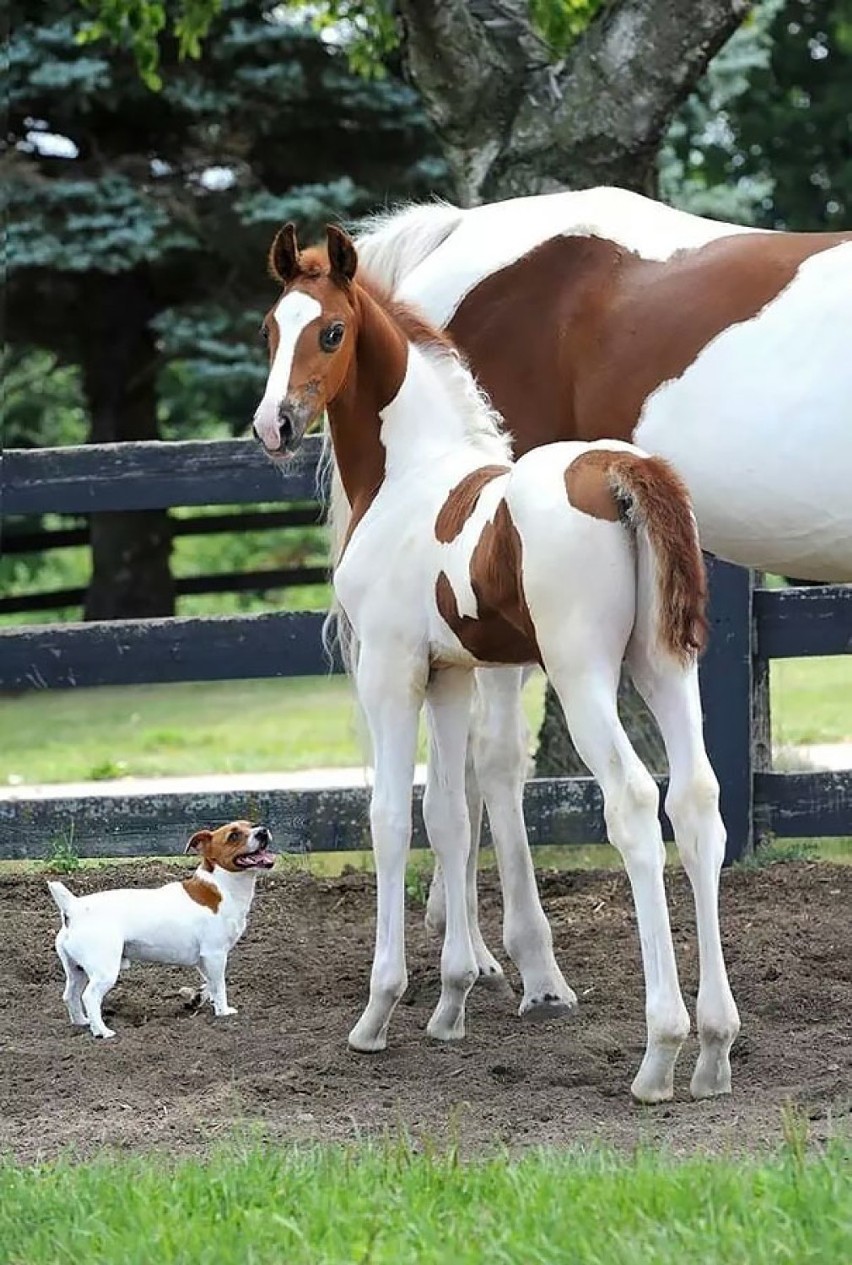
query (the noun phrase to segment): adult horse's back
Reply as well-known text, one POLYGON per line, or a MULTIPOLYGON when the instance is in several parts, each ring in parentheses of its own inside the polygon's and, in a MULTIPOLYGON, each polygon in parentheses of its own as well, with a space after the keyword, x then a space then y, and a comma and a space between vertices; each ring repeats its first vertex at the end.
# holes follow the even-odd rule
POLYGON ((696 217, 616 188, 511 200, 464 211, 444 204, 410 208, 379 218, 358 243, 363 264, 381 281, 449 329, 514 436, 516 454, 555 440, 611 438, 632 440, 672 461, 691 491, 704 548, 730 561, 816 580, 852 580, 852 355, 852 235, 761 232, 696 217))

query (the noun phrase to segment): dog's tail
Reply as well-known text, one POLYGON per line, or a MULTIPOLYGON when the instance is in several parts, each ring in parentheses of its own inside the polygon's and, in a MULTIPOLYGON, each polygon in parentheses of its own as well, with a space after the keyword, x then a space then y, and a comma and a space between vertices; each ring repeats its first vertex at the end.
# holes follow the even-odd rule
POLYGON ((62 883, 58 881, 48 881, 47 885, 53 899, 60 911, 65 926, 77 901, 77 897, 62 883))

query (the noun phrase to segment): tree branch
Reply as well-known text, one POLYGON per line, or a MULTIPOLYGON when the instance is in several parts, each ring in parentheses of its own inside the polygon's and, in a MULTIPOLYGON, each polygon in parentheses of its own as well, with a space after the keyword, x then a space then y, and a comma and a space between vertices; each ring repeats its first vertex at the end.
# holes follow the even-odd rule
POLYGON ((455 173, 460 199, 465 202, 609 182, 648 188, 657 146, 674 110, 689 93, 713 55, 747 14, 752 0, 611 0, 559 66, 550 65, 544 46, 530 25, 528 0, 399 0, 407 68, 421 93, 455 173))

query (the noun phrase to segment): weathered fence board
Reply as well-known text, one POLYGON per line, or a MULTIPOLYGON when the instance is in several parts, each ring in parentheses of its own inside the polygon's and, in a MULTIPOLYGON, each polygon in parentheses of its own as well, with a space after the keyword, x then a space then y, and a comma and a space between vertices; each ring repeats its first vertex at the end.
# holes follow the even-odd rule
POLYGON ((756 590, 754 597, 758 656, 764 659, 840 655, 852 652, 852 584, 844 586, 820 586, 756 590))
POLYGON ((768 812, 770 830, 779 837, 790 838, 837 837, 852 837, 852 770, 829 772, 787 773, 755 773, 755 797, 758 804, 768 812))
POLYGON ((124 443, 37 450, 6 450, 3 462, 3 515, 162 509, 179 506, 316 500, 317 465, 322 440, 314 435, 305 441, 297 455, 283 466, 273 467, 253 440, 124 443))
MULTIPOLYGON (((221 533, 263 531, 322 525, 324 515, 318 503, 282 510, 253 511, 195 516, 189 518, 172 516, 170 520, 171 533, 175 537, 206 535, 221 533)), ((37 531, 10 529, 4 522, 0 545, 0 553, 9 555, 44 552, 55 549, 88 546, 90 538, 89 529, 84 525, 37 531)))
MULTIPOLYGON (((239 572, 218 572, 186 577, 178 577, 173 581, 175 593, 180 596, 246 592, 259 593, 296 587, 320 585, 328 583, 329 575, 327 567, 294 567, 285 569, 269 569, 239 572)), ((73 588, 0 598, 0 614, 21 613, 38 610, 54 611, 83 605, 86 595, 86 588, 73 588)))
MULTIPOLYGON (((15 859, 48 857, 57 841, 69 843, 78 855, 90 857, 149 855, 173 855, 182 851, 186 837, 201 824, 243 818, 267 823, 273 834, 276 850, 294 852, 334 852, 370 849, 367 788, 332 790, 176 793, 150 795, 111 793, 72 799, 39 796, 27 799, 24 794, 0 799, 0 856, 15 859)), ((532 844, 582 844, 606 842, 600 789, 592 778, 529 781, 525 790, 525 810, 532 844)), ((427 846, 421 811, 422 787, 415 787, 413 847, 427 846)))
POLYGON ((260 615, 120 621, 85 624, 47 624, 0 630, 0 689, 49 689, 106 685, 324 675, 331 669, 321 643, 322 612, 279 613, 260 615))
MULTIPOLYGON (((78 855, 88 857, 163 856, 179 854, 188 835, 201 824, 245 818, 266 823, 272 831, 276 850, 297 853, 369 850, 368 808, 369 794, 368 789, 278 790, 143 794, 113 790, 78 798, 39 795, 28 799, 25 791, 0 798, 0 855, 6 859, 45 859, 58 841, 68 843, 78 855)), ((768 809, 771 828, 778 837, 841 836, 852 833, 852 773, 785 774, 768 773, 755 775, 756 804, 768 809)), ((525 786, 524 807, 531 845, 586 845, 606 842, 600 788, 592 778, 532 780, 525 786)), ((427 847, 421 812, 422 787, 415 787, 413 847, 427 847)), ((665 839, 672 839, 670 824, 661 810, 660 817, 665 839)), ((666 780, 658 777, 661 806, 665 796, 666 780)), ((491 841, 486 825, 485 842, 491 841)))

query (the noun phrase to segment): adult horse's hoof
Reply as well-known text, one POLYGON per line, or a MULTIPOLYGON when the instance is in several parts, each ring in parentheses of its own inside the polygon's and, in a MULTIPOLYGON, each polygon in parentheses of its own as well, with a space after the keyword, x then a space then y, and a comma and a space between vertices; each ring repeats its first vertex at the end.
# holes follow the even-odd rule
POLYGON ((519 1017, 530 1022, 542 1022, 560 1018, 572 1014, 578 1008, 578 999, 572 990, 566 986, 558 992, 546 991, 524 997, 519 1008, 519 1017))

